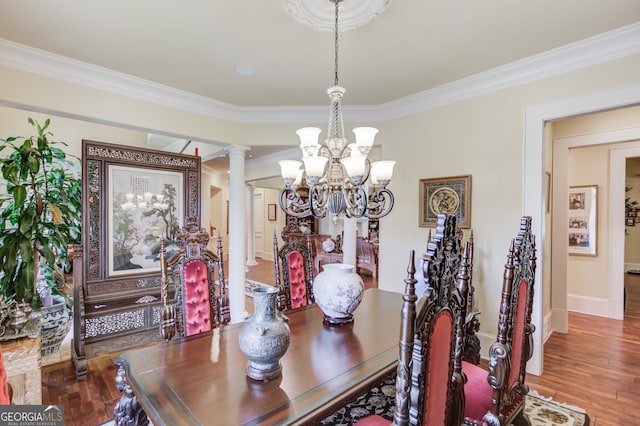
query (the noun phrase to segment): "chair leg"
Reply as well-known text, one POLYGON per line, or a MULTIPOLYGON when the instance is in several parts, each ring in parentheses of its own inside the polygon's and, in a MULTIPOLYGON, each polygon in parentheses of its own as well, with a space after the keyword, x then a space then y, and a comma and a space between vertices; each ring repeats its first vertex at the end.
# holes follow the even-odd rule
POLYGON ((525 413, 523 408, 520 412, 513 420, 512 425, 515 426, 532 426, 531 422, 529 418, 525 413))

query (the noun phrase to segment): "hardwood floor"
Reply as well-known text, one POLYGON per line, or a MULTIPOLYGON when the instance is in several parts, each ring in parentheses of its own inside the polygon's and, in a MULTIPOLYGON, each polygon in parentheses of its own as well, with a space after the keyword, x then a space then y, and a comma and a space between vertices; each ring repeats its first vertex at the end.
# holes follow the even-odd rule
POLYGON ((576 313, 569 313, 569 334, 555 333, 545 342, 543 375, 539 377, 529 375, 526 380, 532 389, 538 390, 540 394, 553 397, 556 401, 569 403, 584 408, 591 418, 592 425, 607 426, 636 425, 640 423, 640 275, 625 274, 625 286, 627 290, 625 316, 624 321, 620 321, 576 313))
MULTIPOLYGON (((619 321, 575 313, 569 313, 569 334, 554 333, 545 344, 544 373, 541 377, 529 375, 527 381, 532 389, 559 402, 566 402, 586 409, 591 419, 591 426, 615 426, 640 424, 640 328, 640 276, 626 274, 627 298, 625 320, 619 321)), ((43 368, 43 404, 64 404, 66 426, 96 425, 111 419, 119 394, 115 387, 114 380, 116 369, 113 361, 118 354, 89 359, 89 373, 86 381, 76 383, 71 362, 52 365, 43 368)), ((272 263, 258 258, 259 265, 248 268, 247 278, 271 284, 275 283, 272 263)), ((370 276, 364 275, 365 287, 377 287, 377 281, 370 276)), ((247 311, 252 312, 251 299, 247 299, 247 311)))

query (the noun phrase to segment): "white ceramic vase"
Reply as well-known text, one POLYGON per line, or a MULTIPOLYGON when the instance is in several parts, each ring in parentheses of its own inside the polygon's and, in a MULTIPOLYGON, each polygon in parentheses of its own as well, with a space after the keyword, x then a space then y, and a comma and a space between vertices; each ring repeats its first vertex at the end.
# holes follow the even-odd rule
POLYGON ((353 313, 359 305, 362 299, 364 290, 364 284, 360 276, 354 272, 354 265, 336 263, 323 265, 323 271, 316 276, 313 283, 313 292, 316 302, 324 314, 324 321, 333 324, 341 324, 353 321, 353 313))

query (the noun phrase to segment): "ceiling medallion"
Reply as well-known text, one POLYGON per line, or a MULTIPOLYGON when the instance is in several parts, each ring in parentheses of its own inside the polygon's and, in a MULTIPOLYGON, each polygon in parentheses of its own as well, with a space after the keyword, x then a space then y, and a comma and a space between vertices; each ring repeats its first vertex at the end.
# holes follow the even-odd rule
MULTIPOLYGON (((295 20, 319 31, 334 31, 334 0, 281 0, 284 8, 295 20)), ((388 6, 392 0, 360 0, 346 1, 338 0, 341 2, 340 9, 340 30, 345 31, 357 29, 365 25, 382 13, 388 6)))

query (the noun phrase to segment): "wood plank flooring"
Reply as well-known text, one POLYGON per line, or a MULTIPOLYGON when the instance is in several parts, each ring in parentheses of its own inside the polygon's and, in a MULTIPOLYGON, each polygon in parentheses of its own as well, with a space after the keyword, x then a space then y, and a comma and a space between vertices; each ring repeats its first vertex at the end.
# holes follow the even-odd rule
MULTIPOLYGON (((569 334, 554 333, 545 344, 544 371, 542 376, 526 376, 531 388, 546 396, 551 396, 557 401, 576 405, 586 409, 591 419, 591 426, 619 426, 640 424, 640 337, 640 276, 626 274, 627 298, 625 320, 620 321, 574 313, 569 314, 569 334)), ((113 409, 120 395, 114 385, 116 368, 113 362, 117 354, 90 359, 88 377, 86 381, 76 383, 72 366, 69 362, 43 367, 43 404, 64 404, 66 426, 78 426, 97 425, 112 418, 113 409)), ((275 283, 272 263, 257 258, 259 264, 248 269, 247 278, 271 284, 275 283)), ((376 287, 378 281, 364 274, 365 286, 376 287)), ((247 298, 247 311, 252 312, 252 300, 247 298)))

